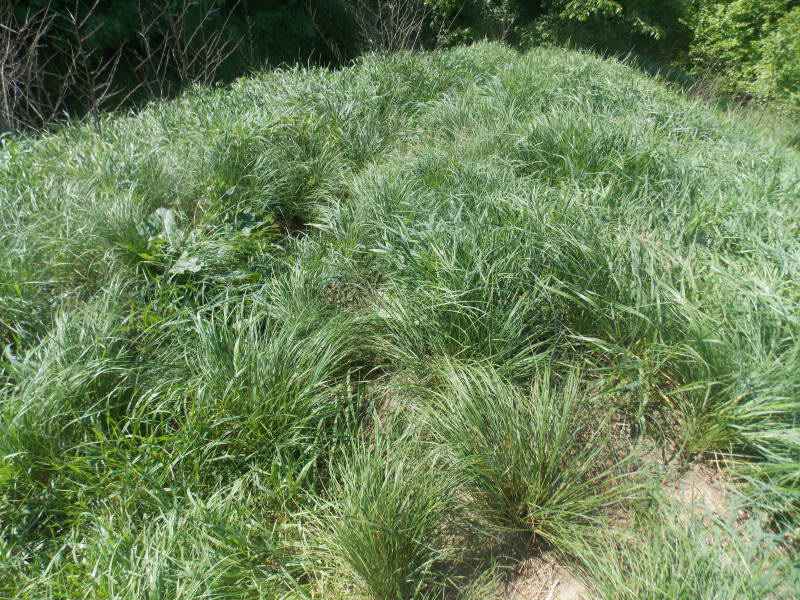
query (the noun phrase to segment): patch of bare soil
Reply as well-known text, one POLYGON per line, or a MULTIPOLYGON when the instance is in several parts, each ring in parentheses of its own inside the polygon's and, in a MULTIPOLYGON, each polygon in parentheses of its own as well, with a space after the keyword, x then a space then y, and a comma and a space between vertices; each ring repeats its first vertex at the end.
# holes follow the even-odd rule
POLYGON ((694 463, 678 477, 671 479, 664 483, 664 490, 667 495, 676 500, 698 515, 711 515, 724 519, 732 516, 733 509, 728 485, 724 480, 720 471, 710 466, 694 463))
POLYGON ((563 567, 551 556, 545 554, 527 559, 519 563, 515 569, 508 576, 498 597, 501 600, 591 600, 587 587, 582 582, 563 567))

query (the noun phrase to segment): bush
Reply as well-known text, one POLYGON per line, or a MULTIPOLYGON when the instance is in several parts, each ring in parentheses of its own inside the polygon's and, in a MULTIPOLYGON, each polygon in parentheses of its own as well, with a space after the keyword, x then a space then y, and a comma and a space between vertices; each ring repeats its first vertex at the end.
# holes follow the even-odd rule
POLYGON ((0 83, 0 129, 34 129, 70 114, 97 114, 161 96, 171 96, 187 86, 229 81, 250 69, 295 62, 340 63, 355 56, 362 46, 355 23, 344 9, 349 0, 268 0, 265 6, 244 0, 118 0, 102 3, 91 0, 16 0, 0 10, 0 83))
POLYGON ((253 68, 308 62, 338 66, 363 53, 466 44, 485 39, 504 40, 518 46, 548 43, 567 44, 622 56, 632 53, 658 65, 691 66, 696 75, 713 71, 726 93, 746 94, 797 107, 799 46, 791 43, 798 36, 798 0, 768 0, 762 3, 745 0, 489 0, 270 0, 259 3, 248 0, 117 0, 105 4, 84 0, 16 0, 1 13, 6 26, 0 30, 0 79, 0 127, 8 129, 36 128, 68 113, 94 115, 158 96, 171 95, 192 84, 226 82, 253 68))
POLYGON ((800 87, 800 45, 796 41, 800 32, 800 4, 795 0, 767 0, 755 3, 746 0, 698 2, 688 18, 695 36, 689 53, 696 73, 712 72, 721 74, 719 80, 726 92, 763 97, 796 107, 800 106, 798 98, 800 87))
POLYGON ((760 44, 761 58, 756 68, 757 72, 756 90, 762 95, 767 97, 785 101, 787 105, 800 110, 800 41, 800 5, 781 18, 772 31, 760 44))

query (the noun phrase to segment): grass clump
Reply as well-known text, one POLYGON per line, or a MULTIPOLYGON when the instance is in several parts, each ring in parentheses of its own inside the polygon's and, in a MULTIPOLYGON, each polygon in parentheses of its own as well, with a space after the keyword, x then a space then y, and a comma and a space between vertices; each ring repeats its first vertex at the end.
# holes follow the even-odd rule
POLYGON ((582 529, 601 523, 604 511, 636 498, 636 486, 628 479, 624 470, 626 459, 614 456, 608 419, 581 387, 579 374, 571 372, 558 384, 550 372, 545 370, 536 375, 528 390, 522 390, 505 380, 493 369, 478 365, 450 365, 437 374, 442 390, 434 395, 427 407, 426 420, 437 440, 441 441, 451 455, 456 469, 463 473, 469 495, 474 498, 485 519, 495 527, 525 530, 557 549, 567 549, 582 529))
POLYGON ((636 526, 630 530, 598 539, 593 547, 585 547, 580 554, 587 578, 594 588, 594 597, 601 599, 687 599, 694 598, 706 600, 729 598, 757 599, 770 598, 791 598, 796 590, 791 579, 791 566, 786 560, 775 556, 775 536, 765 534, 757 524, 751 523, 735 527, 732 523, 715 520, 705 520, 685 511, 685 507, 661 506, 662 512, 641 515, 636 526))
POLYGON ((317 312, 294 314, 291 322, 280 323, 266 315, 253 314, 245 315, 240 307, 231 316, 215 315, 206 320, 199 318, 184 350, 185 355, 179 370, 185 378, 172 394, 186 394, 191 404, 188 419, 198 437, 215 446, 223 446, 231 456, 242 461, 283 453, 303 455, 312 461, 325 450, 327 442, 346 433, 346 423, 336 426, 335 422, 357 409, 357 395, 348 383, 350 374, 358 368, 356 353, 362 324, 357 320, 338 314, 326 316, 317 312))
POLYGON ((357 444, 336 466, 328 493, 329 500, 321 509, 320 533, 323 547, 332 560, 345 563, 354 583, 373 599, 392 599, 434 598, 444 583, 443 561, 447 555, 446 537, 454 512, 454 478, 437 472, 446 465, 408 439, 408 434, 379 430, 373 442, 357 444))
POLYGON ((190 495, 173 494, 160 508, 142 517, 113 510, 112 506, 97 510, 90 525, 65 536, 63 543, 47 562, 32 562, 39 570, 12 588, 18 598, 37 598, 43 589, 58 597, 161 598, 253 598, 274 597, 290 590, 293 572, 287 557, 288 537, 269 518, 269 512, 263 510, 265 497, 253 483, 258 483, 252 475, 203 499, 190 495))

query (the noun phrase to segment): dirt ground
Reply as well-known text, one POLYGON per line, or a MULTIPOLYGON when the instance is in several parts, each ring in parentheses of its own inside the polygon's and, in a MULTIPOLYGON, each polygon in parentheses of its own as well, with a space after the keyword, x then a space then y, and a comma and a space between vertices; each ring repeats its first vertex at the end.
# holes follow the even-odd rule
POLYGON ((499 596, 502 600, 591 600, 587 588, 581 581, 560 565, 551 557, 547 555, 528 559, 520 563, 504 585, 499 596))

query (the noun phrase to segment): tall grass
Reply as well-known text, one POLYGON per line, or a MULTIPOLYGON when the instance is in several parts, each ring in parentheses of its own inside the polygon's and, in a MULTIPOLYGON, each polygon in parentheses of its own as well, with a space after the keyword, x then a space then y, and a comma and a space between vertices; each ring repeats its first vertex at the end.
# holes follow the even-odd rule
POLYGON ((587 578, 594 587, 594 597, 602 599, 654 599, 659 598, 696 599, 741 598, 752 599, 792 597, 796 590, 788 561, 775 556, 775 537, 762 532, 756 523, 740 525, 738 532, 730 522, 700 520, 696 515, 682 514, 684 508, 663 505, 661 513, 640 515, 637 525, 627 531, 595 540, 594 546, 588 546, 580 553, 587 578))
MULTIPOLYGON (((627 66, 585 53, 543 48, 521 54, 496 43, 439 52, 366 57, 339 71, 299 68, 255 74, 224 89, 198 88, 130 114, 104 118, 101 128, 75 122, 41 138, 3 137, 0 153, 0 588, 9 597, 255 597, 355 595, 419 598, 453 586, 446 564, 467 527, 492 535, 512 528, 579 560, 578 539, 589 539, 641 495, 648 479, 626 450, 651 437, 677 462, 717 458, 764 526, 781 535, 796 531, 800 512, 798 224, 800 159, 777 122, 762 123, 741 112, 723 113, 627 66), (392 418, 409 426, 401 440, 375 431, 392 418)), ((721 575, 698 541, 669 547, 669 512, 660 511, 642 561, 625 563, 626 540, 593 562, 592 572, 617 563, 642 575, 634 593, 670 595, 672 584, 656 563, 680 547, 674 566, 692 580, 721 575)), ((607 595, 630 593, 608 578, 607 595)), ((706 593, 692 584, 674 593, 706 593)))
POLYGON ((491 525, 507 529, 522 529, 560 550, 567 550, 584 527, 601 524, 604 511, 620 506, 621 501, 636 501, 637 488, 624 469, 627 457, 616 456, 611 443, 608 415, 583 394, 577 372, 569 373, 559 385, 547 370, 536 376, 527 394, 505 381, 493 370, 480 366, 446 365, 437 376, 443 391, 435 393, 426 411, 426 419, 434 433, 452 455, 455 469, 464 473, 468 492, 478 503, 478 510, 491 525))
POLYGON ((380 429, 375 440, 369 443, 359 443, 337 463, 327 496, 329 500, 319 510, 321 546, 332 561, 344 562, 356 585, 374 599, 404 599, 434 597, 443 584, 443 563, 447 553, 445 537, 451 529, 454 512, 454 478, 437 472, 446 467, 434 455, 425 452, 407 439, 407 434, 393 433, 391 425, 388 430, 380 429))

